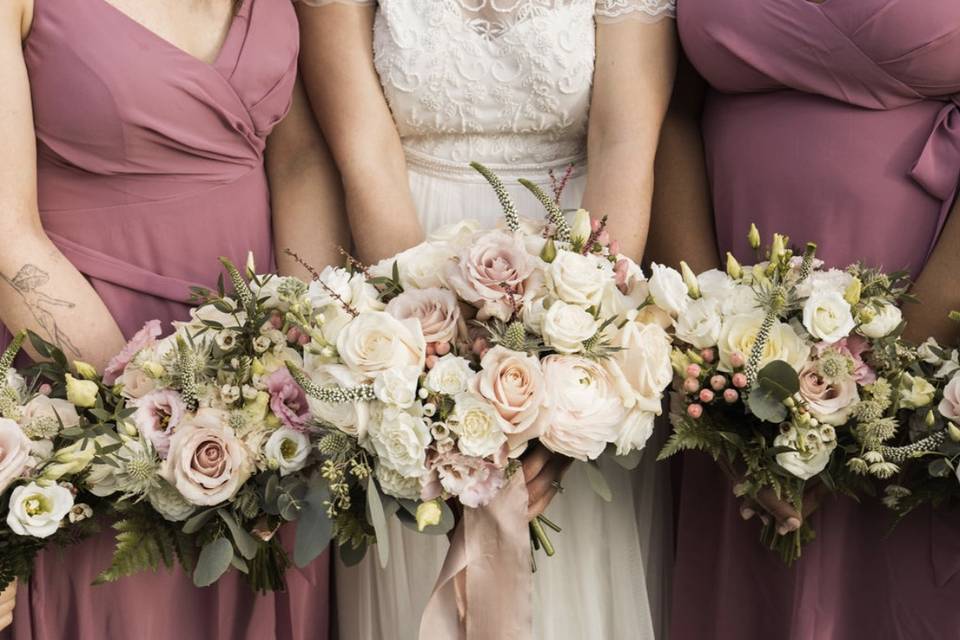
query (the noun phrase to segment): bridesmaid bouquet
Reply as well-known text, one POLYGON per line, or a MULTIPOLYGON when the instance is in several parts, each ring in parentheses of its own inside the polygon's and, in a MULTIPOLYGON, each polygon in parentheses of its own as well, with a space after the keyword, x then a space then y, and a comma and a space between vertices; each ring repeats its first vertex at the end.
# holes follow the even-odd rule
MULTIPOLYGON (((28 578, 35 555, 48 544, 69 545, 94 531, 94 507, 100 507, 95 498, 83 491, 83 473, 97 452, 96 439, 100 432, 95 414, 108 415, 103 407, 96 402, 98 389, 96 383, 68 374, 65 356, 57 349, 31 333, 30 339, 38 353, 53 359, 52 363, 31 371, 28 379, 14 370, 12 364, 27 336, 18 335, 0 358, 0 512, 6 525, 0 528, 0 591, 15 580, 28 578), (54 383, 41 382, 45 377, 54 383)), ((80 363, 80 373, 91 373, 93 369, 80 363)))
MULTIPOLYGON (((474 165, 496 189, 505 212, 505 228, 481 229, 469 220, 435 232, 426 242, 369 268, 351 261, 349 269, 326 268, 311 285, 329 292, 323 356, 307 359, 294 376, 310 397, 315 419, 338 428, 364 451, 373 469, 373 480, 367 484, 369 513, 383 563, 387 553, 383 518, 395 514, 410 527, 433 534, 447 533, 455 522, 448 501, 473 510, 490 504, 518 469, 518 458, 534 440, 557 453, 585 462, 595 489, 609 501, 611 493, 595 461, 609 449, 623 465, 634 466, 661 410, 662 394, 672 378, 669 335, 651 319, 646 282, 638 266, 619 253, 602 220, 591 219, 586 211, 578 211, 571 227, 556 203, 531 184, 526 184, 548 209, 546 222, 521 220, 498 178, 480 165, 474 165), (372 396, 351 404, 328 405, 323 398, 331 384, 364 389, 372 396)), ((543 526, 560 530, 543 517, 531 524, 534 544, 554 553, 543 526)))
MULTIPOLYGON (((822 268, 811 243, 802 256, 794 256, 785 237, 775 234, 767 262, 744 268, 729 254, 726 273, 715 270, 696 276, 682 263, 682 273, 655 265, 649 285, 653 299, 675 317, 674 369, 677 375, 670 417, 674 431, 659 457, 666 458, 684 450, 704 450, 739 480, 734 490, 738 496, 753 497, 767 488, 802 512, 804 491, 814 483, 852 495, 870 490, 865 475, 887 478, 896 473, 896 465, 868 450, 897 432, 896 409, 928 404, 927 383, 904 372, 910 350, 899 337, 903 326, 899 305, 906 297, 907 279, 901 274, 889 275, 857 265, 842 270, 822 268)), ((761 539, 790 563, 800 557, 802 545, 814 536, 806 521, 801 529, 786 536, 777 535, 775 523, 765 527, 761 539)), ((752 246, 760 248, 759 235, 753 226, 750 236, 752 246)))

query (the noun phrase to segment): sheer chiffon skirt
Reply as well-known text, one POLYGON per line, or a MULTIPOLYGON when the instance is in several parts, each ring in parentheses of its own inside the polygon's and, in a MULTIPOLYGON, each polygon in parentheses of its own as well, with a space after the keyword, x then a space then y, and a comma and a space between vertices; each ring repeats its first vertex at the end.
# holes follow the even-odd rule
MULTIPOLYGON (((554 557, 538 556, 534 598, 535 638, 553 640, 654 639, 666 617, 664 597, 669 591, 669 558, 671 554, 671 510, 666 466, 654 464, 658 446, 651 442, 638 468, 630 472, 613 463, 604 463, 605 474, 613 492, 613 501, 605 502, 592 489, 581 466, 575 463, 563 481, 565 492, 554 499, 546 515, 564 529, 551 536, 558 552, 554 557)), ((336 566, 337 614, 340 640, 416 639, 418 635, 420 617, 433 588, 448 546, 446 538, 420 535, 394 521, 390 523, 390 563, 382 570, 372 552, 356 567, 336 566)), ((490 186, 467 171, 445 173, 415 166, 410 171, 410 185, 427 232, 469 217, 488 227, 498 223, 502 212, 490 186)), ((491 167, 504 179, 522 217, 539 218, 544 211, 537 201, 515 179, 526 176, 551 193, 546 169, 538 168, 522 175, 511 174, 508 168, 491 167)), ((579 206, 586 182, 582 167, 573 173, 560 200, 565 209, 579 206)), ((556 173, 562 176, 565 168, 559 165, 556 173)))

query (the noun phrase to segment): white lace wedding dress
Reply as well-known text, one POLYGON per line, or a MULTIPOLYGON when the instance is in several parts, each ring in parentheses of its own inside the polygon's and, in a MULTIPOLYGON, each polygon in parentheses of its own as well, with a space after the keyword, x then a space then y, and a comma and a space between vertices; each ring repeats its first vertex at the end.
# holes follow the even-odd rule
MULTIPOLYGON (((375 63, 406 150, 410 186, 424 226, 428 231, 466 217, 493 226, 502 211, 488 184, 466 164, 480 160, 504 178, 522 215, 540 217, 543 209, 516 180, 523 176, 549 190, 551 169, 558 179, 573 167, 561 201, 565 208, 577 208, 584 192, 587 124, 595 55, 595 32, 604 23, 635 19, 651 22, 673 16, 675 0, 378 0, 374 40, 375 63)), ((639 468, 630 473, 610 463, 605 470, 615 498, 607 504, 593 492, 581 468, 574 464, 564 481, 565 492, 555 498, 547 514, 564 532, 551 535, 558 552, 553 558, 539 557, 534 600, 536 638, 544 640, 643 640, 661 636, 669 585, 672 510, 663 467, 653 464, 658 445, 651 441, 639 468)), ((446 539, 419 535, 393 522, 389 567, 380 569, 373 552, 357 567, 336 569, 337 614, 341 640, 412 640, 417 637, 420 615, 430 595, 447 549, 446 539)), ((305 0, 313 5, 338 1, 373 5, 373 0, 305 0)))

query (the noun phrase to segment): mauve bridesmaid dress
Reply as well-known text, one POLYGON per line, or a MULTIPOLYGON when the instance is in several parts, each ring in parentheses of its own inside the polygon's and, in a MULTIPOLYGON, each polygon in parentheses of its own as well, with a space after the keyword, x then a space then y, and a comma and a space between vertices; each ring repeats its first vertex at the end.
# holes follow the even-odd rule
MULTIPOLYGON (((753 256, 744 239, 749 222, 756 222, 764 234, 780 231, 799 241, 817 241, 820 257, 837 266, 861 259, 878 266, 920 273, 956 195, 960 166, 960 6, 957 0, 828 0, 820 5, 802 0, 681 0, 678 4, 679 32, 688 57, 710 86, 705 107, 703 132, 720 249, 749 262, 753 256)), ((891 519, 878 503, 858 505, 847 499, 828 499, 813 518, 818 536, 792 570, 783 567, 777 557, 759 545, 757 521, 742 522, 728 482, 710 460, 693 454, 685 458, 681 492, 671 638, 675 640, 827 640, 960 638, 960 518, 956 512, 916 512, 887 536, 891 519)))
MULTIPOLYGON (((44 229, 64 254, 88 277, 128 337, 152 317, 167 321, 186 318, 190 285, 214 286, 220 270, 217 258, 226 255, 241 263, 252 250, 260 269, 272 268, 271 208, 263 160, 266 137, 289 109, 296 74, 298 27, 290 0, 242 0, 220 54, 208 65, 174 46, 103 0, 35 0, 33 27, 24 48, 32 90, 38 154, 38 198, 44 229)), ((328 559, 326 555, 304 571, 290 570, 287 593, 257 597, 234 570, 213 587, 198 590, 180 569, 136 576, 95 588, 90 582, 108 565, 113 544, 109 529, 74 548, 43 552, 28 584, 21 585, 13 625, 6 635, 16 640, 305 639, 328 637, 328 559)))

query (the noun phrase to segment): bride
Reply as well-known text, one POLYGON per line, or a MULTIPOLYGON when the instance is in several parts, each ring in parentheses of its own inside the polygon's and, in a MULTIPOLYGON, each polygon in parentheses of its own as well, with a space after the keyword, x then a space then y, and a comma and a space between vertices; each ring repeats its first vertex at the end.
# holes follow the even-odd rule
MULTIPOLYGON (((647 236, 655 150, 674 75, 673 0, 305 0, 301 4, 302 71, 316 116, 339 166, 358 255, 370 263, 420 242, 422 233, 466 217, 493 225, 502 211, 488 185, 466 165, 471 160, 481 161, 504 178, 522 215, 541 216, 541 206, 516 181, 525 177, 546 189, 563 184, 561 203, 564 208, 584 207, 610 218, 609 230, 625 254, 640 259, 647 236)), ((638 469, 630 473, 612 464, 605 471, 614 496, 608 504, 594 493, 582 470, 575 465, 560 484, 570 461, 537 449, 523 460, 532 517, 543 511, 565 529, 553 538, 559 553, 550 559, 541 558, 535 580, 535 637, 557 640, 589 638, 653 638, 663 621, 670 550, 670 505, 661 471, 654 468, 653 444, 638 469)), ((445 555, 447 540, 414 534, 393 522, 390 565, 382 571, 370 556, 356 568, 337 567, 338 620, 342 639, 416 639, 421 615, 445 555)))

